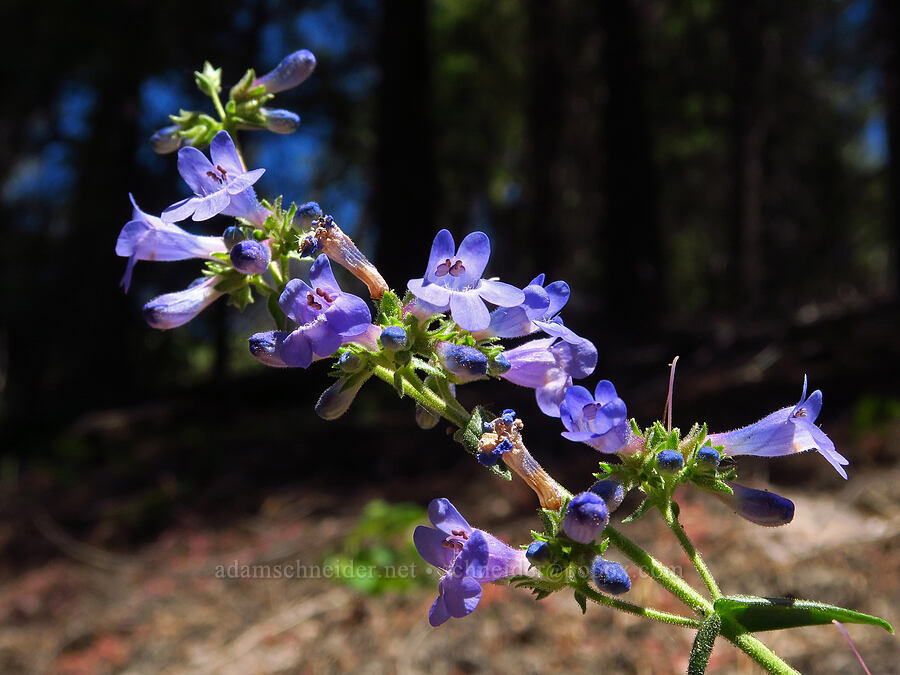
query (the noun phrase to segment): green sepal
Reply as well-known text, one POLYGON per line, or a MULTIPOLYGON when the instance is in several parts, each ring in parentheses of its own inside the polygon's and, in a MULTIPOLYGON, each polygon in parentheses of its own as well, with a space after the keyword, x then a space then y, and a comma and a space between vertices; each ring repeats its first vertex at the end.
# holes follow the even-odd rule
POLYGON ((587 600, 585 595, 575 590, 574 594, 574 598, 580 607, 583 615, 586 614, 587 606, 586 602, 587 600))
POLYGON ((878 617, 831 605, 814 601, 739 595, 719 598, 714 603, 715 612, 724 618, 733 619, 749 632, 777 630, 814 625, 826 625, 835 620, 847 623, 854 623, 878 626, 894 635, 894 630, 890 623, 878 617))
POLYGON ((204 64, 202 72, 195 71, 195 81, 199 89, 205 94, 211 96, 218 94, 221 89, 221 68, 217 69, 212 66, 207 60, 204 64))
POLYGON ((652 505, 649 498, 645 498, 643 501, 634 512, 622 520, 621 522, 625 524, 630 523, 635 521, 646 513, 652 505))
POLYGON ((687 671, 688 675, 703 675, 706 670, 715 641, 721 629, 721 616, 714 612, 705 618, 698 631, 692 647, 687 671))
POLYGON ((248 93, 250 90, 253 82, 256 78, 254 69, 249 68, 242 77, 231 89, 229 93, 230 101, 243 100, 249 98, 248 93))
POLYGON ((434 377, 446 378, 446 373, 442 369, 430 364, 418 357, 414 356, 410 360, 410 365, 417 370, 420 370, 434 377))
POLYGON ((558 530, 558 512, 548 509, 541 508, 538 513, 543 527, 546 534, 552 537, 556 537, 558 530))
POLYGON ((246 276, 233 269, 231 269, 219 275, 219 279, 214 288, 217 291, 224 293, 234 293, 239 289, 247 286, 247 281, 246 276))
POLYGON ((398 297, 393 291, 389 290, 383 294, 378 306, 378 315, 377 320, 380 326, 387 326, 397 324, 401 322, 401 314, 402 306, 398 297))
POLYGON ((698 474, 691 477, 691 481, 700 488, 711 492, 729 495, 733 495, 733 490, 723 481, 712 475, 706 476, 698 474))
POLYGON ((241 312, 245 309, 247 305, 254 301, 252 291, 250 286, 246 285, 230 293, 228 303, 230 305, 236 306, 241 312))

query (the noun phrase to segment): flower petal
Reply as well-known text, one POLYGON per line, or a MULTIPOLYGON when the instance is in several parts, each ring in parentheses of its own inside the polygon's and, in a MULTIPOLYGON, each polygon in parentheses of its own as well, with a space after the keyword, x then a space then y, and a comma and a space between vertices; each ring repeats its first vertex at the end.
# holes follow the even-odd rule
POLYGON ((230 204, 230 197, 224 189, 211 193, 203 197, 197 198, 196 207, 192 216, 192 220, 197 221, 201 221, 206 220, 222 212, 230 204))
POLYGON ((231 178, 243 173, 244 169, 234 143, 228 132, 224 130, 220 130, 213 138, 209 147, 210 155, 213 164, 220 166, 225 169, 231 178))
POLYGON ((372 322, 371 311, 364 299, 349 293, 339 293, 333 303, 324 313, 328 320, 328 325, 342 337, 351 337, 364 332, 372 322))
POLYGON ((287 283, 284 290, 279 298, 279 305, 283 312, 291 319, 297 323, 304 324, 314 320, 318 313, 316 310, 308 305, 308 295, 313 292, 313 289, 301 279, 294 278, 287 283))
POLYGON ((594 399, 586 388, 577 385, 569 388, 566 392, 564 401, 560 406, 560 416, 563 423, 567 430, 573 431, 583 417, 583 410, 585 406, 594 402, 594 399))
POLYGON ((560 367, 569 375, 577 379, 585 378, 592 374, 597 364, 598 356, 596 348, 589 340, 579 337, 577 342, 559 341, 550 349, 560 367))
POLYGON ((618 398, 614 385, 609 380, 601 380, 596 386, 594 394, 594 400, 602 405, 618 398))
MULTIPOLYGON (((464 329, 472 332, 486 329, 490 322, 490 315, 478 292, 474 291, 452 292, 449 299, 451 314, 455 322, 464 329)), ((422 298, 430 302, 440 303, 427 298, 422 298)))
POLYGON ((431 626, 436 627, 441 625, 451 618, 442 594, 439 594, 429 610, 429 622, 431 626))
POLYGON ((324 254, 320 254, 315 260, 309 270, 310 285, 315 288, 321 288, 327 291, 331 294, 340 293, 341 290, 334 276, 328 256, 324 254))
POLYGON ((340 335, 331 326, 328 321, 317 320, 301 328, 310 342, 313 353, 318 356, 325 357, 331 355, 339 349, 343 342, 340 335))
POLYGON ((297 329, 288 335, 281 344, 278 355, 285 364, 290 367, 295 367, 306 368, 312 363, 313 352, 309 337, 305 333, 302 327, 297 329))
POLYGON ((566 390, 572 386, 572 377, 565 374, 563 370, 559 369, 555 369, 549 373, 550 377, 544 386, 538 387, 535 392, 537 403, 540 409, 545 415, 556 418, 560 417, 560 405, 564 400, 566 390))
POLYGON ((445 545, 447 535, 438 530, 424 526, 419 526, 415 529, 413 538, 414 544, 420 556, 428 563, 443 570, 448 570, 456 554, 455 550, 445 545))
POLYGON ((545 316, 552 317, 559 313, 567 303, 570 296, 570 287, 565 281, 555 281, 547 286, 545 290, 549 297, 550 303, 545 316))
POLYGON ((265 169, 259 168, 239 174, 227 184, 226 191, 231 195, 235 195, 246 190, 256 183, 265 172, 265 169))
POLYGON ((497 281, 483 279, 477 287, 477 293, 486 301, 499 306, 512 307, 520 305, 525 302, 525 293, 520 289, 510 284, 497 281))
POLYGON ((439 498, 431 501, 428 507, 428 516, 434 526, 448 535, 452 535, 454 531, 462 531, 468 534, 474 530, 447 498, 439 498))
MULTIPOLYGON (((438 265, 447 259, 453 259, 455 251, 455 244, 451 233, 446 229, 442 229, 436 235, 432 245, 427 266, 424 277, 428 282, 432 283, 436 282, 438 278, 435 274, 438 265)), ((446 302, 430 301, 436 304, 446 304, 446 302)))
POLYGON ((181 200, 171 205, 161 213, 161 218, 164 222, 171 223, 178 222, 184 220, 192 215, 196 209, 199 198, 195 196, 181 200))
POLYGON ((431 305, 438 307, 445 307, 449 305, 451 293, 448 289, 436 283, 428 282, 425 278, 409 279, 407 286, 410 291, 419 299, 431 305))
POLYGON ((445 576, 440 583, 440 592, 447 611, 451 617, 460 618, 466 616, 476 609, 482 593, 481 586, 478 581, 470 577, 459 577, 445 576))
MULTIPOLYGON (((485 233, 476 231, 471 233, 464 238, 460 245, 456 255, 457 259, 461 260, 465 268, 465 273, 459 278, 466 287, 472 285, 482 277, 491 253, 490 241, 485 233)), ((508 306, 519 304, 524 301, 524 298, 508 306)))

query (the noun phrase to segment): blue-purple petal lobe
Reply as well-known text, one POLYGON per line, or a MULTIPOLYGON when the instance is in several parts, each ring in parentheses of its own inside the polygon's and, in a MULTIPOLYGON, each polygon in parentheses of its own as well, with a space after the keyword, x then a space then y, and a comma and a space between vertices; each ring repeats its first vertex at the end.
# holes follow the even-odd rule
POLYGON ((419 526, 415 529, 413 538, 414 544, 420 556, 428 563, 443 570, 449 569, 455 555, 456 551, 445 545, 447 534, 438 530, 424 526, 419 526))
POLYGON ((525 294, 522 290, 503 282, 482 279, 477 289, 478 294, 486 301, 499 306, 512 307, 520 305, 525 302, 525 294))
POLYGON ((410 291, 418 298, 428 304, 435 307, 445 307, 450 303, 451 291, 446 288, 435 283, 429 283, 423 278, 409 280, 407 286, 410 291))
POLYGON ((473 232, 466 236, 460 244, 456 257, 463 262, 465 269, 464 279, 466 285, 472 284, 481 278, 489 260, 491 251, 490 240, 484 232, 473 232))
POLYGON ((452 259, 455 254, 455 244, 451 233, 447 229, 442 229, 436 235, 431 248, 428 264, 424 277, 427 282, 434 282, 437 278, 435 272, 438 266, 447 259, 452 259))
MULTIPOLYGON (((484 302, 476 291, 468 291, 464 292, 455 292, 450 295, 449 303, 452 317, 457 324, 464 329, 471 332, 482 330, 488 327, 490 320, 490 315, 484 302)), ((428 298, 422 298, 430 302, 435 302, 428 298)))
POLYGON ((460 530, 468 534, 474 530, 447 498, 439 498, 431 501, 428 507, 428 515, 430 520, 435 527, 449 535, 455 530, 460 530))

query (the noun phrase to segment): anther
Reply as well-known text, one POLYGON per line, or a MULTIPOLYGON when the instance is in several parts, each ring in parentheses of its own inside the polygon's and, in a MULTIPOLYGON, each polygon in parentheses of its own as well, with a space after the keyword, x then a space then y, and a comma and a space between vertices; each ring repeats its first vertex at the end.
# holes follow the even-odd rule
POLYGON ((314 290, 318 296, 322 298, 329 303, 334 302, 334 298, 330 296, 328 292, 318 287, 314 290))
POLYGON ((221 174, 223 179, 227 179, 227 172, 221 165, 217 164, 216 168, 221 174))
POLYGON ((317 310, 322 310, 322 305, 316 301, 312 293, 307 293, 307 304, 317 310))
POLYGON ((215 180, 217 183, 222 184, 222 178, 220 178, 217 174, 212 171, 207 171, 206 174, 208 176, 215 180))
POLYGON ((451 263, 449 258, 437 266, 435 273, 436 277, 441 277, 447 275, 451 270, 451 263))
POLYGON ((451 276, 458 277, 464 274, 465 268, 460 260, 457 260, 449 270, 449 273, 451 276))

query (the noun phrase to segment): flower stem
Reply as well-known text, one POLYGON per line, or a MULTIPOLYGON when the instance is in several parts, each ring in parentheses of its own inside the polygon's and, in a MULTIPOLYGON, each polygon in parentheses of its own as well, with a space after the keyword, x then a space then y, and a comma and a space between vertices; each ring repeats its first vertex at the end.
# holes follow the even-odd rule
POLYGON ((672 507, 673 503, 669 502, 666 508, 661 511, 667 524, 674 534, 705 584, 714 600, 722 597, 722 593, 714 577, 682 527, 672 507))
POLYGON ((613 527, 607 526, 603 533, 617 549, 638 565, 658 583, 700 615, 704 616, 714 611, 711 603, 683 579, 673 572, 665 565, 613 527))
POLYGON ((764 644, 751 634, 746 632, 738 623, 723 616, 721 634, 745 653, 768 672, 779 675, 799 675, 799 672, 786 663, 764 644))
POLYGON ((594 602, 598 604, 604 605, 632 614, 669 624, 690 628, 698 629, 701 624, 700 620, 651 608, 644 607, 610 597, 594 590, 585 583, 579 584, 570 584, 575 590, 594 602))
POLYGON ((464 428, 469 421, 470 415, 455 399, 447 400, 426 386, 422 380, 406 369, 395 369, 382 364, 376 364, 373 371, 375 375, 392 386, 396 386, 398 380, 395 376, 399 374, 399 380, 403 394, 409 395, 425 408, 447 419, 460 428, 464 428))

